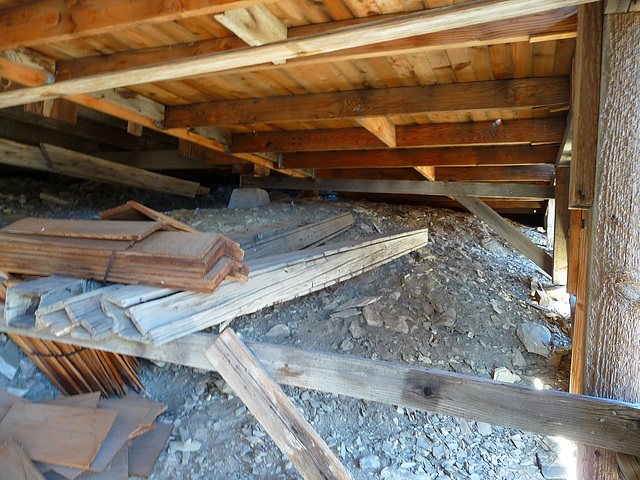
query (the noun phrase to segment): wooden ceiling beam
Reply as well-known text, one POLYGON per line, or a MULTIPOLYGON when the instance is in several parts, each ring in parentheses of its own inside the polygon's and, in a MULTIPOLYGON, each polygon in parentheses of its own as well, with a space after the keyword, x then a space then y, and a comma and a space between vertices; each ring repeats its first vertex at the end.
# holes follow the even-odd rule
MULTIPOLYGON (((508 43, 565 39, 577 37, 576 7, 569 7, 542 13, 520 17, 515 21, 505 20, 427 34, 324 54, 290 59, 283 65, 268 63, 246 67, 234 68, 225 72, 231 74, 270 70, 276 68, 293 68, 329 62, 335 62, 413 53, 452 48, 464 48, 508 43)), ((246 47, 245 42, 234 36, 160 47, 75 59, 58 61, 56 79, 63 80, 110 72, 221 52, 246 47)), ((288 28, 288 37, 292 38, 332 31, 344 27, 369 23, 400 16, 393 14, 288 28)))
POLYGON ((102 0, 98 2, 74 2, 66 0, 40 0, 2 9, 0 17, 0 50, 10 49, 20 46, 31 46, 54 42, 65 41, 93 35, 112 33, 124 29, 142 25, 173 21, 196 16, 218 14, 231 9, 244 8, 262 4, 270 0, 218 0, 214 2, 207 0, 182 0, 178 2, 169 2, 154 0, 102 0))
MULTIPOLYGON (((436 147, 474 145, 479 146, 502 145, 523 145, 545 143, 561 143, 566 129, 566 119, 561 117, 556 118, 511 120, 500 122, 484 122, 452 123, 406 126, 396 126, 396 147, 436 147)), ((257 132, 248 134, 234 134, 231 143, 231 150, 235 152, 276 152, 280 153, 297 152, 325 151, 329 143, 331 150, 361 150, 386 148, 385 144, 369 132, 359 128, 333 129, 290 131, 257 132)))
POLYGON ((284 41, 266 45, 222 52, 201 57, 187 58, 166 63, 106 73, 100 75, 68 80, 44 86, 0 93, 0 108, 24 104, 67 95, 114 89, 120 87, 188 78, 220 72, 235 68, 252 66, 268 62, 282 62, 303 56, 312 56, 416 36, 501 20, 512 19, 514 15, 523 16, 588 3, 593 0, 478 0, 469 3, 423 11, 385 20, 338 29, 331 32, 288 39, 284 41))
POLYGON ((372 117, 355 119, 361 126, 376 137, 388 147, 392 148, 396 148, 397 144, 396 135, 396 126, 386 117, 381 116, 377 117, 372 117))
POLYGON ((436 169, 436 176, 435 180, 449 182, 478 182, 531 183, 542 182, 551 184, 554 177, 554 165, 528 165, 526 166, 503 166, 459 167, 445 167, 436 169))
POLYGON ((559 147, 552 145, 542 146, 520 146, 474 147, 425 148, 386 150, 346 151, 338 152, 334 151, 320 152, 294 153, 284 154, 283 162, 284 168, 339 169, 364 168, 384 168, 401 167, 408 168, 428 166, 438 167, 453 166, 491 166, 553 164, 559 147))
MULTIPOLYGON (((260 123, 302 122, 306 121, 370 117, 392 115, 452 112, 515 110, 548 107, 557 108, 569 106, 570 88, 568 77, 546 77, 521 79, 378 89, 371 89, 325 93, 281 96, 219 101, 180 106, 167 107, 164 122, 166 128, 184 128, 211 125, 247 125, 260 123)), ((0 96, 10 94, 14 92, 6 92, 0 96)))

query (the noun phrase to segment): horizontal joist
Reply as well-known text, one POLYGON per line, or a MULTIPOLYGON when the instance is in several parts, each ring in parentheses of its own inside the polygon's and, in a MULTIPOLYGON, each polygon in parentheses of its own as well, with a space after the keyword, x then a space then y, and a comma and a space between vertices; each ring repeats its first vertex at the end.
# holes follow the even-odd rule
POLYGON ((529 109, 541 107, 564 107, 569 105, 570 91, 569 80, 565 77, 551 77, 422 86, 364 90, 219 101, 166 108, 164 124, 166 128, 265 123, 296 122, 319 120, 356 118, 376 116, 466 111, 484 111, 516 109, 529 109))
POLYGON ((469 3, 424 11, 362 25, 341 28, 331 32, 305 36, 256 47, 237 49, 194 58, 185 58, 160 64, 128 69, 59 82, 50 85, 0 93, 0 107, 7 107, 75 94, 92 92, 142 84, 187 78, 270 62, 281 63, 294 58, 318 55, 436 32, 513 18, 515 12, 520 15, 529 15, 582 4, 590 0, 479 0, 469 3))
MULTIPOLYGON (((468 419, 548 435, 559 435, 577 442, 590 444, 635 455, 640 453, 640 410, 633 405, 615 401, 527 387, 425 368, 265 344, 257 342, 246 342, 249 348, 277 383, 306 388, 468 419)), ((101 341, 71 338, 67 334, 57 337, 46 331, 35 332, 5 325, 3 320, 0 325, 1 331, 49 340, 176 364, 208 371, 214 369, 204 354, 217 337, 213 334, 193 334, 160 346, 151 346, 114 337, 101 341)))
POLYGON ((229 9, 242 8, 265 3, 270 0, 218 0, 214 2, 207 0, 183 0, 179 2, 169 2, 154 0, 137 0, 133 1, 111 0, 103 0, 99 2, 71 2, 67 0, 40 0, 3 9, 0 16, 0 50, 14 48, 18 46, 29 46, 74 39, 81 37, 110 33, 120 30, 145 24, 167 22, 197 16, 221 13, 229 9))
MULTIPOLYGON (((553 164, 559 147, 552 145, 543 146, 520 146, 474 147, 422 148, 411 148, 391 150, 369 150, 293 153, 285 154, 283 159, 285 168, 341 169, 358 168, 378 168, 432 166, 467 166, 553 164)), ((327 139, 327 145, 333 147, 331 141, 327 139)))
MULTIPOLYGON (((566 127, 566 118, 548 118, 544 119, 526 119, 497 122, 483 122, 451 123, 407 126, 396 126, 396 147, 428 147, 478 145, 522 145, 542 143, 561 143, 566 127)), ((334 129, 291 131, 259 132, 248 134, 234 134, 231 148, 232 152, 277 152, 281 153, 294 152, 326 151, 329 144, 332 151, 345 150, 376 149, 387 148, 386 144, 366 130, 358 128, 334 129)))
MULTIPOLYGON (((554 40, 576 37, 577 27, 576 16, 577 8, 570 7, 552 11, 521 17, 517 21, 505 20, 449 30, 445 33, 440 32, 415 36, 392 41, 325 54, 291 59, 284 65, 265 63, 258 65, 231 69, 225 73, 243 73, 249 71, 262 71, 277 68, 292 68, 328 62, 335 62, 391 55, 407 54, 439 49, 458 48, 519 42, 554 40)), ((57 79, 62 80, 93 75, 215 53, 245 47, 245 43, 237 37, 225 37, 162 47, 145 49, 57 62, 57 79)), ((348 26, 360 25, 398 16, 398 14, 361 18, 305 26, 288 28, 289 39, 313 34, 324 33, 348 26)))
MULTIPOLYGON (((494 182, 507 183, 511 182, 526 183, 544 183, 551 184, 554 176, 554 165, 538 165, 536 166, 498 166, 476 167, 444 167, 434 168, 435 172, 434 177, 429 179, 446 182, 494 182)), ((421 180, 421 174, 414 169, 431 167, 415 167, 413 168, 367 168, 345 169, 322 169, 316 171, 316 178, 331 179, 329 178, 344 179, 393 180, 421 180)))
POLYGON ((459 183, 435 181, 396 181, 374 180, 326 179, 274 178, 276 177, 258 178, 247 177, 242 180, 243 186, 273 189, 306 190, 328 190, 348 192, 429 195, 461 195, 496 198, 513 198, 544 199, 555 198, 555 190, 552 186, 540 185, 476 183, 459 183))

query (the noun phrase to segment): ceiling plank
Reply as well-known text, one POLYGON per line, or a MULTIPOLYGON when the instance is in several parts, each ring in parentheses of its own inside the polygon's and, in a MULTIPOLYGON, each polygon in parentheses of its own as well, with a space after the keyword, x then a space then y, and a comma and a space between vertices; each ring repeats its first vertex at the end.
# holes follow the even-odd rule
POLYGON ((570 88, 568 77, 548 77, 466 83, 358 90, 338 92, 218 101, 181 106, 167 107, 164 122, 165 128, 192 127, 211 125, 242 125, 260 123, 298 122, 320 120, 358 118, 385 115, 418 114, 444 112, 495 111, 549 107, 557 108, 569 106, 570 88))
POLYGON ((0 108, 24 104, 67 95, 91 92, 141 84, 180 79, 219 72, 243 66, 257 65, 267 62, 280 62, 303 56, 311 56, 415 36, 500 20, 510 19, 517 15, 528 15, 586 3, 592 0, 477 0, 469 3, 428 10, 363 25, 342 28, 331 32, 289 39, 281 42, 261 46, 235 50, 194 58, 186 58, 171 62, 107 73, 97 76, 68 80, 44 86, 0 93, 0 108))
MULTIPOLYGON (((490 122, 451 123, 407 126, 396 126, 397 147, 427 147, 477 145, 525 145, 533 143, 558 143, 562 141, 566 126, 566 118, 558 118, 509 120, 500 123, 490 122)), ((383 149, 386 145, 368 132, 358 128, 336 129, 260 132, 233 135, 231 150, 235 152, 275 152, 284 153, 288 152, 325 151, 329 143, 331 150, 383 149)))
POLYGON ((31 46, 115 32, 120 30, 145 24, 167 22, 202 15, 218 14, 230 9, 248 7, 264 3, 269 0, 218 0, 214 2, 207 0, 182 0, 178 2, 169 2, 157 0, 102 0, 98 2, 74 2, 66 0, 41 0, 2 9, 0 17, 0 50, 14 48, 18 46, 31 46))
POLYGON ((559 147, 551 145, 544 146, 515 146, 481 147, 424 148, 420 149, 347 151, 337 152, 333 151, 321 152, 293 153, 284 154, 283 162, 284 168, 340 169, 361 168, 379 168, 429 166, 441 167, 450 166, 530 165, 543 164, 553 164, 559 147))
MULTIPOLYGON (((284 66, 270 63, 230 69, 226 73, 231 74, 269 70, 275 68, 293 68, 329 62, 336 62, 392 55, 407 54, 453 48, 463 48, 506 43, 551 40, 575 38, 577 33, 576 7, 569 7, 517 18, 516 23, 511 19, 452 29, 445 32, 428 33, 402 39, 312 56, 305 56, 288 60, 284 66)), ((246 43, 234 36, 147 49, 61 61, 57 62, 58 71, 57 80, 62 80, 106 73, 115 71, 221 52, 244 47, 246 43)), ((361 18, 289 28, 287 35, 291 38, 331 31, 348 26, 364 24, 398 16, 398 14, 361 18)))
POLYGON ((446 196, 451 195, 461 195, 496 198, 551 199, 555 197, 555 191, 554 187, 546 185, 477 183, 426 181, 360 180, 346 179, 319 179, 283 177, 270 177, 268 178, 249 178, 243 179, 243 186, 271 189, 340 191, 351 192, 428 195, 446 196))
POLYGON ((396 126, 386 117, 380 116, 378 117, 370 117, 355 119, 359 124, 385 144, 387 147, 396 148, 397 144, 396 139, 396 126))
POLYGON ((503 166, 459 167, 445 167, 436 169, 436 176, 435 180, 450 182, 520 182, 528 183, 543 182, 551 184, 554 177, 554 165, 539 165, 529 166, 503 166))
POLYGON ((256 5, 252 7, 229 10, 221 14, 213 16, 215 19, 238 37, 251 46, 258 46, 285 40, 287 37, 287 27, 269 10, 263 5, 256 5))
POLYGON ((370 168, 359 168, 357 169, 327 169, 317 170, 315 178, 319 179, 368 180, 397 181, 432 181, 427 178, 415 168, 386 168, 382 169, 370 168))

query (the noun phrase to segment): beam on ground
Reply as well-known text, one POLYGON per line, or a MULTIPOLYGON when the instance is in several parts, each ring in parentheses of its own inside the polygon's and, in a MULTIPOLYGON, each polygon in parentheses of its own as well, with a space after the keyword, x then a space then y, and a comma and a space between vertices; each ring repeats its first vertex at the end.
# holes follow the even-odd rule
POLYGON ((290 39, 280 42, 261 46, 223 52, 196 58, 186 58, 161 64, 134 68, 77 79, 71 79, 49 85, 0 93, 0 108, 18 105, 80 93, 85 93, 156 82, 181 79, 219 72, 243 66, 252 66, 267 62, 282 62, 302 56, 310 56, 322 54, 430 33, 495 21, 510 19, 517 15, 528 15, 588 3, 592 0, 478 0, 469 3, 419 12, 396 18, 343 28, 332 32, 290 39))

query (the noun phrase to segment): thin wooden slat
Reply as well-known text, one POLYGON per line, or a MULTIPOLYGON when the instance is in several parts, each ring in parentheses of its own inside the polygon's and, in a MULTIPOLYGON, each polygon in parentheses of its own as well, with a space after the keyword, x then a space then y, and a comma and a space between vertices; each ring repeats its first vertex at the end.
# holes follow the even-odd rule
MULTIPOLYGON (((640 409, 635 405, 622 402, 504 383, 481 378, 419 367, 305 350, 247 341, 248 346, 271 376, 279 383, 317 390, 447 415, 548 435, 559 435, 573 441, 584 442, 634 455, 640 454, 640 409)), ((83 340, 79 343, 89 348, 100 348, 157 361, 162 361, 210 371, 212 366, 203 353, 215 340, 216 334, 199 333, 186 336, 163 346, 151 346, 116 338, 100 342, 83 340)), ((0 323, 0 331, 51 338, 51 334, 7 326, 0 323)), ((74 339, 65 336, 62 341, 74 343, 74 339)))
POLYGON ((490 226, 510 244, 530 259, 551 277, 553 273, 553 259, 543 250, 535 244, 521 232, 479 199, 471 197, 456 195, 454 198, 467 209, 490 226))
POLYGON ((146 206, 134 201, 129 201, 124 205, 98 213, 98 215, 101 219, 116 220, 115 215, 120 214, 124 210, 133 210, 143 215, 143 216, 170 226, 178 230, 196 233, 200 231, 160 212, 158 212, 146 206))
POLYGON ((93 220, 78 220, 52 219, 28 217, 19 220, 0 230, 3 233, 43 236, 53 236, 92 239, 117 240, 139 241, 147 237, 162 227, 161 222, 147 221, 138 222, 132 221, 115 221, 110 223, 93 220))
POLYGON ((157 460, 165 446, 173 430, 173 425, 159 422, 156 429, 135 439, 129 451, 129 467, 128 472, 130 476, 148 478, 151 474, 154 466, 157 460))
POLYGON ((204 354, 249 409, 282 451, 289 459, 304 478, 310 480, 331 479, 349 479, 353 478, 332 452, 324 441, 311 426, 270 376, 262 367, 255 357, 229 328, 222 333, 204 354))
POLYGON ((553 278, 554 284, 566 285, 568 272, 569 244, 570 214, 568 207, 569 167, 556 167, 556 174, 555 223, 553 244, 554 248, 553 259, 554 263, 553 278))
POLYGON ((99 409, 90 409, 74 407, 64 407, 40 404, 14 404, 0 423, 0 438, 4 440, 10 436, 23 446, 30 458, 36 461, 83 468, 88 468, 117 417, 117 412, 99 409), (61 443, 60 438, 66 439, 61 443))

